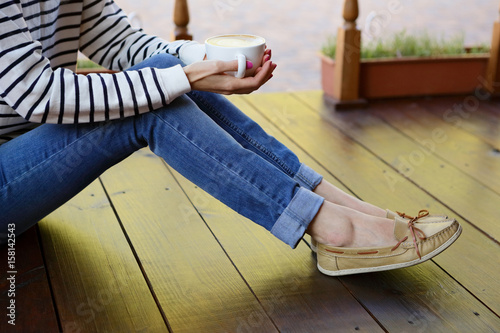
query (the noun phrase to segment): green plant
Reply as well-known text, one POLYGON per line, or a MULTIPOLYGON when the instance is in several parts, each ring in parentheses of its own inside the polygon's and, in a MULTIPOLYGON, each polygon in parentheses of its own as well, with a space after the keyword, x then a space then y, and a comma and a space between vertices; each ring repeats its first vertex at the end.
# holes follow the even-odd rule
POLYGON ((331 35, 327 37, 327 41, 322 47, 321 51, 324 55, 333 59, 335 59, 336 49, 337 36, 335 35, 331 35))
MULTIPOLYGON (((484 45, 468 48, 464 48, 464 35, 460 34, 447 39, 434 37, 425 32, 417 36, 409 35, 404 30, 394 34, 388 38, 383 40, 372 41, 362 45, 361 50, 361 59, 404 57, 428 57, 448 55, 458 55, 468 53, 484 53, 489 52, 489 47, 484 45)), ((331 58, 335 59, 336 45, 336 36, 330 36, 322 48, 322 53, 331 58)))
POLYGON ((98 69, 103 67, 99 65, 88 59, 78 59, 77 62, 77 68, 80 69, 90 69, 88 68, 94 69, 98 69))

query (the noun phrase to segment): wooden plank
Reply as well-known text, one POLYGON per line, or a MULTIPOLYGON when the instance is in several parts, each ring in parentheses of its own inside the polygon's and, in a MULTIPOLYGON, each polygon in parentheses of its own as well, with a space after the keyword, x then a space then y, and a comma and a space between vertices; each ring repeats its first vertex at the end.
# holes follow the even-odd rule
MULTIPOLYGON (((497 287, 493 288, 489 283, 497 284, 499 281, 485 281, 484 276, 493 276, 497 274, 495 268, 500 265, 500 256, 493 256, 493 262, 484 260, 483 253, 498 253, 499 245, 476 230, 470 227, 469 223, 462 223, 464 230, 458 242, 449 249, 434 259, 438 263, 447 271, 455 277, 477 296, 492 306, 495 312, 499 313, 500 294, 497 287), (458 257, 462 265, 456 265, 458 257), (463 267, 475 267, 465 271, 463 267)), ((404 136, 398 135, 395 130, 378 122, 378 130, 373 131, 374 123, 373 117, 367 111, 362 114, 337 114, 335 118, 336 126, 344 131, 367 147, 371 151, 376 152, 388 165, 392 164, 399 155, 418 150, 418 145, 409 143, 404 136), (400 147, 404 141, 409 145, 400 147), (400 146, 399 152, 395 151, 391 152, 400 146)), ((494 205, 487 211, 477 215, 478 207, 463 201, 459 195, 452 195, 450 205, 452 211, 445 207, 430 208, 432 212, 444 212, 452 216, 466 216, 467 220, 475 225, 484 225, 483 220, 490 224, 494 221, 493 217, 498 208, 498 204, 494 205)), ((432 184, 427 183, 441 182, 441 176, 450 183, 444 183, 442 192, 451 191, 459 185, 462 177, 448 177, 442 174, 436 174, 440 168, 433 167, 432 177, 424 183, 420 182, 416 185, 426 189, 432 184)), ((318 113, 324 111, 320 91, 296 95, 318 113)), ((408 204, 424 197, 420 191, 410 194, 410 189, 405 187, 405 192, 391 198, 396 202, 402 199, 408 204)), ((478 203, 479 207, 484 204, 483 193, 477 191, 474 196, 463 195, 478 203)), ((473 187, 478 187, 473 183, 468 184, 473 187)), ((419 171, 426 172, 426 167, 419 171)), ((442 193, 437 196, 442 200, 442 193)))
MULTIPOLYGON (((234 212, 210 196, 176 172, 172 171, 194 205, 234 263, 280 331, 287 332, 319 332, 335 330, 344 331, 366 330, 371 332, 382 331, 379 326, 337 279, 324 276, 316 269, 316 261, 305 244, 301 244, 293 251, 263 228, 255 224, 234 212)), ((273 135, 279 134, 278 130, 261 116, 250 108, 242 98, 231 97, 231 100, 273 135)), ((303 162, 325 174, 326 178, 335 183, 337 181, 309 156, 298 148, 289 139, 282 137, 284 143, 296 151, 303 162)), ((257 316, 249 316, 242 327, 249 331, 262 332, 257 316)))
POLYGON ((492 98, 487 105, 489 110, 489 112, 493 112, 497 114, 498 115, 500 115, 500 99, 498 98, 492 98))
POLYGON ((270 332, 277 330, 251 291, 221 247, 163 163, 159 158, 147 150, 141 150, 103 174, 102 179, 140 261, 173 332, 235 332, 252 316, 258 317, 263 331, 270 332))
POLYGON ((464 98, 463 98, 452 97, 454 98, 444 98, 434 99, 430 101, 417 101, 418 105, 425 109, 430 110, 432 115, 439 117, 441 119, 448 119, 451 124, 468 132, 488 143, 494 147, 500 149, 500 113, 498 112, 499 106, 492 101, 480 101, 477 107, 468 107, 469 111, 459 106, 464 104, 464 98), (453 111, 455 110, 463 110, 461 111, 453 111))
POLYGON ((498 332, 500 325, 500 321, 496 315, 471 295, 459 284, 431 262, 427 262, 420 265, 398 270, 369 274, 363 274, 340 278, 343 282, 363 303, 374 315, 381 322, 387 327, 389 332, 498 332), (393 311, 393 307, 397 307, 397 311, 393 311))
POLYGON ((0 277, 0 306, 2 310, 2 318, 0 322, 0 332, 40 332, 41 326, 48 331, 55 332, 59 331, 58 320, 55 312, 50 289, 39 243, 36 227, 34 226, 21 235, 15 238, 13 267, 8 266, 8 252, 11 248, 7 246, 0 248, 0 258, 2 258, 0 277), (12 308, 13 317, 9 317, 12 311, 8 307, 12 308), (14 300, 13 306, 10 300, 14 300))
POLYGON ((464 173, 471 176, 485 186, 500 194, 500 157, 492 153, 495 148, 475 136, 452 125, 454 120, 449 119, 459 119, 462 117, 456 113, 444 119, 430 116, 427 110, 418 106, 418 104, 412 104, 410 105, 395 107, 390 110, 386 109, 377 111, 376 114, 406 135, 412 139, 418 142, 433 140, 435 132, 440 132, 442 139, 438 142, 434 143, 433 153, 438 155, 460 170, 464 173))
MULTIPOLYGON (((337 279, 324 276, 316 269, 316 262, 309 248, 303 243, 293 250, 272 236, 269 232, 232 211, 174 171, 175 176, 192 201, 197 210, 202 216, 255 294, 279 330, 283 332, 327 332, 333 329, 343 332, 361 330, 372 332, 383 331, 380 327, 337 279)), ((253 332, 261 332, 265 331, 260 324, 261 317, 250 313, 240 328, 253 332)))
MULTIPOLYGON (((348 137, 308 108, 300 104, 296 98, 285 94, 255 94, 247 99, 268 119, 278 110, 285 110, 293 120, 283 129, 285 133, 338 177, 344 181, 355 193, 359 193, 362 198, 382 207, 405 209, 407 213, 425 208, 435 212, 451 213, 448 209, 397 173, 384 162, 348 137), (388 185, 388 179, 395 179, 401 185, 392 191, 388 185)), ((379 295, 379 301, 384 302, 385 311, 391 313, 399 321, 395 328, 392 322, 380 321, 389 331, 405 329, 411 330, 405 317, 409 312, 416 313, 422 310, 421 304, 427 302, 430 298, 419 299, 423 294, 413 295, 413 286, 421 284, 426 290, 425 295, 431 295, 444 307, 454 305, 457 299, 466 304, 470 302, 477 308, 482 308, 488 318, 486 322, 464 308, 451 308, 446 314, 431 308, 425 309, 441 322, 443 329, 455 321, 462 323, 464 330, 477 331, 490 328, 492 324, 499 325, 498 318, 493 314, 464 289, 456 286, 456 282, 430 262, 417 267, 423 271, 401 280, 395 277, 392 287, 403 292, 399 295, 379 295), (433 285, 422 281, 421 274, 431 276, 435 274, 439 277, 433 285), (447 290, 461 290, 451 297, 447 290), (402 297, 405 299, 405 309, 401 308, 402 297)), ((498 267, 499 255, 485 260, 484 253, 499 253, 499 246, 465 223, 463 235, 456 244, 435 259, 439 264, 470 290, 483 302, 498 312, 500 296, 497 279, 488 276, 496 276, 492 267, 498 267)), ((354 294, 372 313, 378 310, 369 306, 363 294, 354 294)), ((399 277, 400 271, 387 272, 399 277)), ((372 274, 372 281, 378 274, 372 274)), ((321 98, 321 94, 316 94, 316 98, 321 98)))
POLYGON ((39 223, 47 266, 61 322, 61 326, 64 332, 132 332, 141 331, 168 332, 167 327, 127 241, 118 223, 100 183, 96 181, 71 200, 39 223))
MULTIPOLYGON (((403 175, 423 187, 427 192, 452 209, 461 217, 469 222, 495 239, 500 240, 500 225, 492 219, 492 214, 496 212, 500 213, 500 195, 475 179, 457 168, 447 159, 441 158, 438 153, 438 147, 452 139, 447 138, 448 133, 439 125, 432 126, 437 130, 427 137, 423 137, 413 140, 401 134, 401 127, 412 128, 414 123, 399 112, 405 106, 384 108, 385 103, 368 111, 355 112, 348 115, 340 115, 336 113, 328 113, 330 119, 335 126, 365 147, 374 152, 403 175), (381 115, 385 121, 372 114, 381 115)), ((470 157, 467 163, 471 165, 480 164, 478 158, 470 157)), ((433 122, 434 117, 425 113, 421 113, 420 119, 427 115, 429 124, 433 122)), ((314 108, 321 108, 321 104, 318 105, 317 100, 304 100, 309 103, 315 103, 314 108)), ((393 182, 393 190, 399 183, 393 182)))
MULTIPOLYGON (((482 103, 477 116, 476 114, 472 117, 475 122, 481 119, 485 119, 485 125, 481 125, 477 126, 481 130, 477 130, 471 131, 473 134, 481 138, 493 146, 494 148, 492 152, 495 156, 499 156, 500 146, 500 104, 498 99, 491 99, 486 103, 482 103)), ((470 131, 467 127, 465 129, 470 131)))

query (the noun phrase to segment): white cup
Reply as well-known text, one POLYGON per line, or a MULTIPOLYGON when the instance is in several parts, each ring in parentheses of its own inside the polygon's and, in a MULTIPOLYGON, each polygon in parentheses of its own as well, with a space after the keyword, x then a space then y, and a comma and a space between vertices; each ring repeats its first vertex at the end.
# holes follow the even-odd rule
POLYGON ((252 76, 256 70, 261 64, 265 49, 265 39, 258 36, 246 34, 229 34, 227 35, 220 35, 208 38, 205 42, 207 59, 212 60, 218 60, 229 61, 237 59, 238 61, 238 71, 232 72, 227 72, 227 74, 233 75, 237 78, 242 78, 246 76, 252 76), (251 69, 246 68, 247 61, 251 61, 253 65, 251 69))

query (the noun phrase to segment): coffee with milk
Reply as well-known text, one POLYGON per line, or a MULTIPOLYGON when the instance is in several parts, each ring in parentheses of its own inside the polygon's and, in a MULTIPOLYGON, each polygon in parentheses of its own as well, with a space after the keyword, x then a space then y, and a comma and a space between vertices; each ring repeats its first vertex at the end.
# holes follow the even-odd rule
POLYGON ((256 46, 264 43, 264 39, 260 37, 256 36, 244 35, 227 35, 223 36, 220 36, 209 38, 206 43, 216 46, 227 47, 245 47, 256 46))
POLYGON ((264 38, 255 35, 237 34, 228 34, 226 35, 221 35, 208 38, 205 43, 207 59, 212 60, 222 60, 227 61, 234 60, 238 60, 238 70, 234 72, 227 72, 227 74, 233 75, 238 78, 242 78, 246 76, 250 76, 254 75, 255 71, 261 64, 266 46, 266 42, 264 38), (247 60, 253 64, 252 68, 247 69, 247 60))

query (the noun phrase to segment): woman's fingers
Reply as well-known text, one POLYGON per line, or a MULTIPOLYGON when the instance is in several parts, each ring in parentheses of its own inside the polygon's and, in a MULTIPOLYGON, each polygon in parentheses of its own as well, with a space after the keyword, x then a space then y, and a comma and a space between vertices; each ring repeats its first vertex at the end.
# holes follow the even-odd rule
POLYGON ((270 60, 272 55, 272 53, 271 49, 266 49, 264 53, 262 63, 264 64, 265 62, 270 60))
POLYGON ((266 49, 263 56, 262 60, 262 64, 261 67, 257 68, 255 72, 256 75, 261 69, 263 65, 267 62, 271 60, 272 53, 271 49, 266 49))
POLYGON ((186 75, 190 83, 192 88, 194 89, 195 83, 208 77, 215 75, 222 74, 227 71, 236 71, 238 67, 238 60, 230 61, 207 60, 193 63, 183 68, 186 75))
POLYGON ((261 67, 257 68, 254 76, 238 79, 231 75, 224 74, 224 72, 233 71, 237 71, 238 67, 238 61, 220 61, 208 60, 186 66, 184 69, 193 90, 198 90, 215 92, 223 94, 244 94, 249 93, 258 89, 272 77, 272 73, 277 66, 267 59, 261 67))
POLYGON ((262 65, 258 68, 256 69, 255 74, 256 74, 261 70, 263 65, 267 62, 271 60, 272 53, 271 49, 266 49, 262 59, 262 65))
POLYGON ((233 60, 231 61, 215 61, 215 65, 213 74, 221 74, 228 71, 237 71, 238 69, 238 60, 233 60))
POLYGON ((269 61, 264 64, 260 69, 258 73, 256 73, 253 77, 249 77, 241 79, 236 83, 237 85, 232 93, 249 93, 258 89, 272 77, 272 73, 276 67, 276 65, 269 61))

